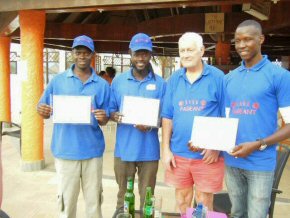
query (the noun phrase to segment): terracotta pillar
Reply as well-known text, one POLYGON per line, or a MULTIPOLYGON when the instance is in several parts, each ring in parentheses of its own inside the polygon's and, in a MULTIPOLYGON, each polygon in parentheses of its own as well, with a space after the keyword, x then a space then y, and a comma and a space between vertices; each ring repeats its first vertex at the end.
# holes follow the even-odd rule
MULTIPOLYGON (((2 160, 2 135, 0 135, 0 208, 1 208, 3 196, 3 178, 2 174, 3 176, 2 160)), ((0 120, 0 131, 2 134, 2 123, 0 120)))
MULTIPOLYGON (((95 71, 96 68, 95 67, 96 63, 95 58, 96 57, 95 52, 91 61, 91 66, 95 71)), ((97 71, 96 73, 98 73, 97 71)))
POLYGON ((11 42, 9 37, 1 36, 0 39, 0 121, 9 122, 11 122, 11 113, 10 104, 11 106, 10 97, 10 42, 11 42))
POLYGON ((219 65, 225 65, 229 64, 230 54, 230 48, 231 46, 229 42, 223 42, 219 40, 216 45, 215 54, 216 64, 219 65))
POLYGON ((37 104, 43 91, 43 50, 44 46, 43 45, 45 25, 45 11, 38 11, 28 10, 19 12, 21 45, 21 54, 22 68, 21 70, 23 75, 22 88, 22 119, 21 123, 22 129, 21 133, 22 139, 22 147, 21 151, 22 157, 22 171, 32 171, 44 168, 43 141, 43 119, 37 114, 36 110, 37 104))
MULTIPOLYGON (((11 122, 11 109, 10 104, 11 106, 10 97, 10 43, 11 41, 9 37, 1 36, 0 39, 0 126, 0 130, 2 134, 2 122, 11 122)), ((3 190, 2 169, 2 136, 0 136, 0 209, 2 204, 3 190)))

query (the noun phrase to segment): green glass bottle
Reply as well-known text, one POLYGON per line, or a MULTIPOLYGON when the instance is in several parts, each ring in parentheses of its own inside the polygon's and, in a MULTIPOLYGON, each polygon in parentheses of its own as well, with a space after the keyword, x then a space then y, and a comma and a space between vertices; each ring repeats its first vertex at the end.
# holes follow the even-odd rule
POLYGON ((146 189, 146 193, 145 198, 143 212, 143 218, 153 218, 153 206, 152 191, 151 187, 147 187, 146 189))
POLYGON ((134 182, 132 177, 128 177, 127 180, 127 188, 126 192, 124 196, 124 212, 130 213, 132 217, 133 218, 135 217, 135 203, 134 186, 134 182))

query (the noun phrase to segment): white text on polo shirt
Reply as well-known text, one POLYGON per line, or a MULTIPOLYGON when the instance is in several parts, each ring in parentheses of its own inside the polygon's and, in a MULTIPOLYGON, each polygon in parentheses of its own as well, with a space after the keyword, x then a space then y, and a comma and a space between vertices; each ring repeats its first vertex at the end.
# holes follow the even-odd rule
POLYGON ((189 100, 180 100, 178 104, 180 109, 180 111, 186 111, 184 112, 191 111, 201 111, 206 107, 207 103, 207 101, 203 99, 199 100, 195 99, 191 99, 189 100))

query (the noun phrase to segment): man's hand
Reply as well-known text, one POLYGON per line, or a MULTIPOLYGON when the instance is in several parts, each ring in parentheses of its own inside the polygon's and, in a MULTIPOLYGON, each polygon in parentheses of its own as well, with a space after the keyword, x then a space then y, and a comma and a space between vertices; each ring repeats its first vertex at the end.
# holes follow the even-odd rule
POLYGON ((243 143, 235 147, 229 154, 237 158, 240 157, 246 157, 252 153, 254 151, 258 149, 261 145, 259 141, 255 141, 253 142, 249 142, 243 143))
POLYGON ((37 109, 38 114, 42 116, 43 118, 48 119, 50 116, 52 112, 52 107, 50 105, 44 104, 40 103, 42 104, 38 104, 37 109))
POLYGON ((203 149, 198 147, 198 146, 193 145, 192 141, 189 141, 187 145, 189 149, 190 150, 194 152, 199 152, 203 151, 203 149))
POLYGON ((152 127, 143 125, 134 125, 134 127, 143 132, 148 132, 152 130, 152 127))
POLYGON ((108 121, 109 118, 106 116, 106 114, 105 110, 101 109, 95 109, 97 110, 93 110, 92 112, 94 115, 94 116, 98 121, 100 125, 105 125, 108 121))
POLYGON ((119 112, 112 112, 110 115, 111 120, 118 123, 121 123, 123 115, 119 112))
POLYGON ((174 157, 172 153, 169 149, 163 149, 162 157, 162 161, 163 165, 166 170, 172 170, 172 167, 176 168, 176 163, 174 157))
POLYGON ((214 163, 218 161, 220 151, 214 150, 212 150, 204 149, 201 154, 202 156, 203 154, 203 159, 201 160, 203 160, 205 164, 210 164, 214 163))

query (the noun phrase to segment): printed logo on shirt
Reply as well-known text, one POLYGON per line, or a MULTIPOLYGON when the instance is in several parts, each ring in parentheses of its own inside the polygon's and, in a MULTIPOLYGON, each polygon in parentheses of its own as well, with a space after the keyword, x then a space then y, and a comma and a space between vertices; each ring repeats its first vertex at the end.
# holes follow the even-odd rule
POLYGON ((249 101, 240 101, 236 102, 231 102, 231 111, 233 114, 240 115, 256 115, 256 113, 259 109, 260 107, 260 103, 258 102, 253 102, 253 103, 249 101))
POLYGON ((195 111, 201 111, 206 107, 207 103, 207 101, 203 99, 199 100, 193 99, 189 99, 191 100, 180 100, 178 104, 180 109, 180 111, 186 112, 195 111))
POLYGON ((156 85, 154 84, 149 84, 146 86, 146 90, 152 90, 150 91, 156 90, 156 85))

